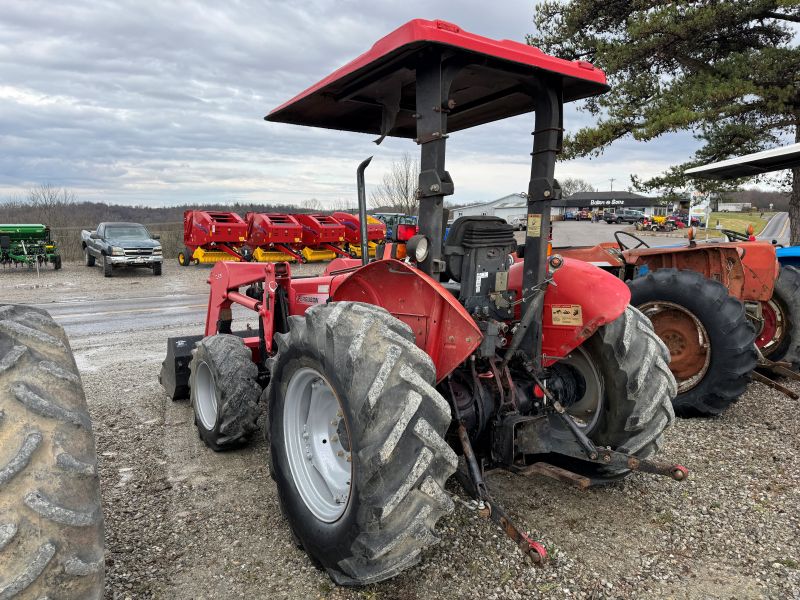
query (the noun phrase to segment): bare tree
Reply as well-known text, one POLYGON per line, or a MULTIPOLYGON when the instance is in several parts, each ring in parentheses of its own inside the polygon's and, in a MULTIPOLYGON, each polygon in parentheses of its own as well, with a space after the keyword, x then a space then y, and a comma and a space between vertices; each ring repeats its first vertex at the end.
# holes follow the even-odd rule
POLYGON ((562 196, 565 198, 575 193, 584 192, 593 192, 597 190, 588 182, 579 178, 567 178, 558 180, 562 190, 562 196))
POLYGON ((399 161, 393 161, 389 171, 384 174, 382 182, 371 194, 370 203, 373 207, 390 207, 399 212, 406 214, 413 215, 417 213, 419 202, 417 195, 419 173, 420 169, 418 160, 414 160, 406 152, 399 161))
POLYGON ((310 199, 303 201, 301 205, 304 211, 311 212, 318 212, 322 210, 322 205, 318 199, 314 198, 310 198, 310 199))
POLYGON ((66 225, 69 218, 69 213, 72 207, 76 204, 77 198, 73 192, 65 188, 57 188, 48 183, 44 183, 28 190, 26 204, 33 221, 45 223, 51 227, 58 227, 66 225))

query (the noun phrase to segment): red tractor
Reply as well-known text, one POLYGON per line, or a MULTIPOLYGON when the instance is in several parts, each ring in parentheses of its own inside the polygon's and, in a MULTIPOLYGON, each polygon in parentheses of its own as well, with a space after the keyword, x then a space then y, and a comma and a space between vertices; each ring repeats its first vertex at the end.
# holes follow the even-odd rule
POLYGON ((220 211, 188 210, 184 212, 184 250, 178 253, 178 262, 182 267, 194 263, 208 264, 223 261, 238 261, 243 260, 241 250, 247 238, 247 224, 237 213, 220 211))
MULTIPOLYGON (((362 55, 270 113, 266 120, 412 139, 421 147, 419 233, 407 242, 407 260, 336 259, 321 276, 293 278, 288 264, 220 263, 213 268, 205 335, 171 339, 160 379, 172 397, 190 397, 200 438, 214 451, 238 446, 254 434, 260 411, 267 411, 271 469, 285 516, 298 543, 339 584, 360 585, 386 580, 419 561, 423 550, 438 541, 434 524, 454 507, 444 482, 456 472, 481 516, 493 519, 532 562, 544 562, 546 550, 518 527, 489 492, 484 472, 499 467, 522 475, 543 474, 584 486, 618 480, 636 470, 684 479, 686 468, 653 459, 674 416, 671 401, 677 387, 668 367, 669 353, 641 312, 629 306, 630 292, 622 280, 588 263, 547 255, 551 202, 562 194, 553 172, 562 137, 563 103, 601 94, 608 89, 603 72, 588 63, 560 60, 522 43, 478 37, 444 21, 411 20, 362 55), (529 181, 524 262, 513 261, 517 246, 511 226, 496 217, 461 217, 454 222, 444 243, 444 198, 453 193, 453 182, 444 165, 448 133, 535 110, 531 177, 529 181), (234 333, 232 305, 250 308, 258 320, 258 328, 234 333)), ((358 167, 358 188, 362 244, 366 239, 366 205, 363 181, 367 160, 358 167)))

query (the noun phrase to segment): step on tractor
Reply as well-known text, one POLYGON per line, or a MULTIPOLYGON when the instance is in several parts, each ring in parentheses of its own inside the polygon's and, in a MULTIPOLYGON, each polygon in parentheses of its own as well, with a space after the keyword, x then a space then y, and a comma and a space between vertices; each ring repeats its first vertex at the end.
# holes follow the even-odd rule
POLYGON ((293 261, 304 262, 304 258, 301 253, 302 247, 302 226, 293 215, 277 213, 262 213, 248 212, 245 217, 247 225, 247 250, 255 262, 278 262, 293 261))
POLYGON ((25 266, 38 269, 52 263, 55 270, 61 269, 62 261, 56 243, 52 240, 49 227, 42 224, 0 224, 0 263, 5 268, 12 266, 25 266))
MULTIPOLYGON (((545 475, 582 487, 616 481, 637 470, 683 480, 686 468, 653 458, 674 415, 671 402, 677 386, 668 366, 669 353, 644 316, 629 305, 630 291, 619 278, 585 262, 547 255, 551 202, 562 195, 553 171, 562 140, 563 103, 602 94, 608 89, 604 73, 588 63, 561 60, 521 43, 479 37, 445 21, 414 20, 400 27, 350 63, 268 114, 267 120, 414 140, 420 146, 419 233, 407 242, 407 260, 337 258, 319 276, 293 277, 289 264, 219 263, 212 269, 205 335, 171 338, 159 380, 173 399, 189 397, 199 437, 214 451, 239 446, 255 433, 260 410, 266 411, 270 466, 284 516, 298 545, 338 584, 359 585, 386 580, 418 562, 425 548, 437 542, 436 522, 455 508, 444 483, 454 474, 473 499, 469 506, 499 525, 531 562, 544 563, 548 553, 504 509, 491 493, 485 473, 499 467, 524 476, 545 475), (529 180, 524 261, 513 261, 517 246, 511 226, 496 217, 461 217, 454 222, 444 243, 444 198, 453 193, 453 181, 445 166, 445 149, 449 133, 534 111, 531 176, 529 180), (258 318, 258 328, 233 328, 233 304, 252 310, 258 318)), ((367 239, 364 181, 368 158, 358 166, 357 179, 362 244, 367 239)))
MULTIPOLYGON (((334 212, 332 216, 340 223, 345 226, 345 248, 353 258, 361 258, 361 229, 359 216, 343 212, 334 212)), ((386 238, 386 225, 376 218, 369 215, 367 217, 367 241, 368 255, 375 258, 378 245, 384 243, 386 238)))
POLYGON ((319 214, 296 214, 295 217, 302 226, 302 239, 303 247, 301 253, 306 262, 313 262, 330 261, 338 256, 350 258, 350 254, 344 249, 345 239, 345 226, 340 223, 332 216, 319 214))
POLYGON ((181 266, 187 266, 191 264, 212 264, 222 261, 240 261, 244 259, 242 250, 247 239, 247 224, 237 213, 220 211, 188 210, 184 212, 184 249, 178 253, 178 261, 181 266))

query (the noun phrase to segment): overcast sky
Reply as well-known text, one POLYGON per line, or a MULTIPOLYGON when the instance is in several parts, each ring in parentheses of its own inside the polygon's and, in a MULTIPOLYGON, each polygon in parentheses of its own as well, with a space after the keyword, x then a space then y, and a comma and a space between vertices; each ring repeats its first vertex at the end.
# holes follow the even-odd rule
MULTIPOLYGON (((64 3, 4 1, 0 13, 0 199, 43 182, 72 189, 82 200, 151 205, 212 202, 256 201, 301 203, 312 197, 327 203, 355 200, 355 168, 363 157, 376 154, 366 176, 372 185, 403 151, 418 152, 412 141, 387 139, 379 148, 372 143, 373 136, 266 123, 265 113, 369 48, 374 41, 411 18, 442 18, 481 35, 519 40, 532 31, 532 0, 476 1, 406 0, 402 1, 310 0, 295 3, 265 0, 211 3, 184 2, 98 1, 64 3)), ((527 187, 532 116, 528 115, 454 134, 448 139, 448 168, 455 182, 454 202, 487 201, 527 187)), ((557 177, 582 177, 600 189, 629 187, 631 172, 646 178, 688 158, 696 147, 690 135, 683 133, 645 144, 628 141, 617 143, 600 158, 558 164, 557 177)), ((565 122, 568 131, 588 122, 589 116, 570 109, 565 122)))

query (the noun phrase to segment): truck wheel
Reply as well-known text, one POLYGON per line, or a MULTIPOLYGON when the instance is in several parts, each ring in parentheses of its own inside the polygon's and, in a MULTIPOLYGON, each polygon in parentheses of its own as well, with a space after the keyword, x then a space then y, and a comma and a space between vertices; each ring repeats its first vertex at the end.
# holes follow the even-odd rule
POLYGON ((84 247, 84 254, 85 266, 89 267, 93 267, 95 264, 95 257, 90 254, 88 250, 88 248, 84 247))
POLYGON ((154 263, 152 268, 154 276, 161 276, 162 274, 162 263, 158 262, 159 263, 154 263))
POLYGON ((263 388, 257 383, 258 369, 252 358, 252 353, 237 335, 220 334, 204 338, 198 343, 190 365, 190 399, 194 413, 199 436, 214 452, 236 448, 246 444, 250 436, 257 428, 256 422, 259 415, 258 401, 263 388))
POLYGON ((103 271, 104 277, 113 277, 113 265, 106 255, 103 255, 102 260, 103 271))
POLYGON ((103 527, 94 438, 81 382, 68 341, 62 329, 45 311, 24 306, 4 305, 0 307, 0 598, 102 598, 104 576, 103 527))
MULTIPOLYGON (((595 444, 630 453, 640 458, 646 458, 655 454, 662 445, 662 435, 675 418, 671 400, 676 392, 676 382, 668 367, 669 351, 655 333, 646 317, 631 305, 618 319, 602 327, 568 357, 551 367, 552 374, 566 381, 565 390, 578 390, 579 397, 564 397, 562 401, 567 411, 595 444)), ((558 455, 548 456, 548 461, 597 480, 613 481, 630 474, 630 470, 621 470, 558 455)))
POLYGON ((281 506, 294 535, 314 562, 326 570, 336 584, 363 585, 391 578, 419 561, 422 550, 438 541, 434 528, 439 518, 453 510, 453 503, 442 487, 457 467, 457 457, 443 439, 451 420, 450 406, 433 387, 436 372, 430 357, 415 345, 412 330, 380 307, 354 302, 339 302, 311 307, 303 317, 291 317, 289 334, 277 335, 278 351, 268 392, 271 471, 277 485, 281 506))
POLYGON ((764 321, 755 343, 761 350, 764 356, 773 361, 785 361, 791 363, 794 370, 800 370, 800 272, 797 268, 789 266, 782 266, 778 277, 776 281, 772 298, 767 302, 762 302, 762 314, 764 321))
POLYGON ((678 393, 673 402, 676 414, 683 417, 716 415, 721 413, 744 392, 749 382, 749 374, 756 366, 757 356, 754 346, 755 330, 748 320, 742 303, 728 294, 728 290, 721 283, 708 279, 693 271, 670 269, 660 269, 628 283, 632 293, 631 304, 638 307, 652 322, 656 332, 669 348, 671 357, 670 368, 678 382, 678 393))

